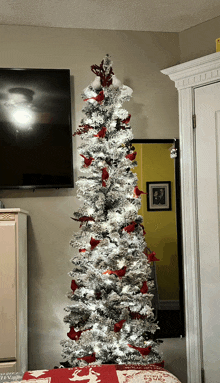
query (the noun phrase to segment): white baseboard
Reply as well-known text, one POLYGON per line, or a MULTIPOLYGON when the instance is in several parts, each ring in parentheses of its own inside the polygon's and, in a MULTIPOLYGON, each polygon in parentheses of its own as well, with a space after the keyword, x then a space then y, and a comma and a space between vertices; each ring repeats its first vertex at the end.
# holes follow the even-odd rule
POLYGON ((160 300, 159 303, 159 310, 178 310, 180 309, 179 300, 160 300))

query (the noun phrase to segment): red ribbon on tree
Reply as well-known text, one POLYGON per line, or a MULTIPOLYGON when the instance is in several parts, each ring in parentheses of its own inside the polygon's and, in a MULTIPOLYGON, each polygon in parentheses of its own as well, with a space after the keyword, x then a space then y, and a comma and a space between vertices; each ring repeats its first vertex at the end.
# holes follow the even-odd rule
POLYGON ((79 252, 86 252, 86 249, 79 249, 79 252))

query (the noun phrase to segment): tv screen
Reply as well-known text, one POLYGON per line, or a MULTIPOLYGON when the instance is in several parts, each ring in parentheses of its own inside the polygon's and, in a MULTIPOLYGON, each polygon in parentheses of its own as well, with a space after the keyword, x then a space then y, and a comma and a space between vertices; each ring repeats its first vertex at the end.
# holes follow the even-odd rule
POLYGON ((72 135, 71 118, 70 73, 69 69, 0 69, 0 189, 25 188, 61 188, 73 187, 72 135))

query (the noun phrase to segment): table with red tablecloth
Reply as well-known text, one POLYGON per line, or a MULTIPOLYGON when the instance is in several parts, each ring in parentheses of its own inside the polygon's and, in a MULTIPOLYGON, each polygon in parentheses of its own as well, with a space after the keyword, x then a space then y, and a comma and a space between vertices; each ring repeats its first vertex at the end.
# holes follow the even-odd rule
POLYGON ((73 382, 80 383, 137 383, 181 383, 175 376, 162 367, 155 365, 104 365, 98 366, 92 365, 84 367, 68 368, 61 368, 50 370, 38 370, 25 372, 22 383, 69 383, 73 382))

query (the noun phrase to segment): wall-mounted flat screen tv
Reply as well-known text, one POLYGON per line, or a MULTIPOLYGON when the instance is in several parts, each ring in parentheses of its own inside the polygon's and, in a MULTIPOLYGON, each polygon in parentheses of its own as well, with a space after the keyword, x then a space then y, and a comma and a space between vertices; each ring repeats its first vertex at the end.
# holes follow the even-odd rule
POLYGON ((0 189, 26 188, 64 188, 73 187, 72 133, 71 122, 71 107, 70 74, 68 69, 0 69, 0 189))

